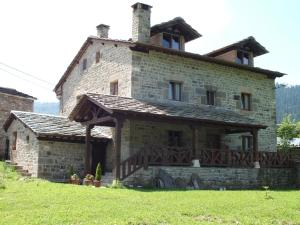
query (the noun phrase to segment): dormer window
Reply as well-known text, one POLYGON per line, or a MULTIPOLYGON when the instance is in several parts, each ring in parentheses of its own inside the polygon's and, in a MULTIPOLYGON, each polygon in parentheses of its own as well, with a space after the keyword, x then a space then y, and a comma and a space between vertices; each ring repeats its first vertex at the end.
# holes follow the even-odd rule
POLYGON ((165 33, 163 33, 163 37, 162 44, 164 48, 170 48, 178 50, 180 50, 180 38, 179 36, 165 33))
POLYGON ((238 51, 237 52, 237 57, 236 61, 238 64, 249 65, 249 54, 248 52, 238 51))

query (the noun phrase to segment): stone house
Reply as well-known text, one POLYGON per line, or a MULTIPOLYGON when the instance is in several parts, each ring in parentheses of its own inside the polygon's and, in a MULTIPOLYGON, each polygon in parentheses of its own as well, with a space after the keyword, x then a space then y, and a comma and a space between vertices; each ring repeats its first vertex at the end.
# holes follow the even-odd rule
MULTIPOLYGON (((177 17, 167 22, 151 26, 151 6, 140 3, 133 4, 132 38, 125 40, 111 39, 108 35, 110 26, 102 24, 97 27, 97 36, 88 37, 53 90, 60 101, 60 113, 62 117, 81 124, 85 129, 85 146, 81 146, 85 173, 93 173, 94 156, 98 151, 103 152, 102 158, 104 173, 112 171, 114 178, 130 184, 152 185, 154 180, 163 183, 163 174, 179 179, 178 183, 189 183, 193 177, 205 187, 227 186, 232 188, 239 187, 254 187, 264 184, 266 176, 274 186, 283 186, 290 183, 294 175, 290 165, 289 156, 276 152, 275 95, 274 82, 276 77, 282 77, 283 73, 254 67, 254 58, 269 52, 252 37, 240 41, 204 55, 186 52, 185 44, 202 36, 181 18, 177 17), (111 136, 106 136, 109 147, 103 145, 98 148, 93 147, 94 129, 104 128, 111 132, 111 136)), ((6 127, 8 131, 13 124, 8 122, 6 127)))
POLYGON ((2 128, 3 125, 9 114, 11 110, 19 110, 32 112, 33 110, 33 105, 35 98, 31 96, 13 89, 8 88, 0 87, 0 159, 5 158, 3 159, 8 159, 9 155, 8 154, 8 142, 5 131, 2 128))

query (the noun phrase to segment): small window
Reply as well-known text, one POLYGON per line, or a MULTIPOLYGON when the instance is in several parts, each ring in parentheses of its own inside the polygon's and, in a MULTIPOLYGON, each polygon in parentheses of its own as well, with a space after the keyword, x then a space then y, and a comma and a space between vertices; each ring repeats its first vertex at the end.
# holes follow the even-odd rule
POLYGON ((242 136, 242 150, 245 151, 249 151, 251 150, 253 145, 252 146, 253 141, 252 136, 242 136))
POLYGON ((98 51, 97 50, 95 58, 95 62, 98 63, 100 62, 100 52, 98 51))
POLYGON ((118 95, 118 81, 113 81, 115 82, 111 82, 110 85, 110 94, 113 95, 118 95))
POLYGON ((176 35, 173 35, 165 33, 164 32, 163 37, 162 44, 164 48, 170 48, 180 50, 180 37, 176 35))
POLYGON ((12 150, 16 150, 17 142, 17 132, 13 132, 13 139, 12 150))
POLYGON ((83 59, 82 64, 82 71, 85 71, 87 68, 87 59, 85 59, 87 58, 83 59))
POLYGON ((241 105, 243 110, 247 110, 250 111, 251 109, 251 95, 246 93, 242 93, 241 96, 241 105))
POLYGON ((207 105, 215 105, 215 91, 207 91, 206 93, 207 101, 207 105))
POLYGON ((239 64, 249 65, 249 53, 240 51, 239 51, 237 53, 237 58, 236 62, 239 64))
POLYGON ((28 145, 30 139, 28 134, 26 137, 26 141, 28 145))
POLYGON ((181 95, 182 87, 182 83, 178 82, 169 82, 169 99, 172 100, 181 101, 181 95))
POLYGON ((168 136, 169 140, 168 141, 168 145, 174 147, 181 147, 182 145, 182 131, 168 131, 168 136))

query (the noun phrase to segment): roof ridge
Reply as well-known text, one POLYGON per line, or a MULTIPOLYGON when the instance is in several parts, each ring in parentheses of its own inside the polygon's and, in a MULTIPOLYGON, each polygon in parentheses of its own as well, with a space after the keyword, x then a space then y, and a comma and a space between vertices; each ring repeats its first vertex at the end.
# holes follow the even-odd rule
POLYGON ((31 112, 26 111, 12 110, 11 113, 22 113, 31 114, 45 116, 53 117, 62 118, 68 119, 68 117, 56 115, 43 113, 31 112))

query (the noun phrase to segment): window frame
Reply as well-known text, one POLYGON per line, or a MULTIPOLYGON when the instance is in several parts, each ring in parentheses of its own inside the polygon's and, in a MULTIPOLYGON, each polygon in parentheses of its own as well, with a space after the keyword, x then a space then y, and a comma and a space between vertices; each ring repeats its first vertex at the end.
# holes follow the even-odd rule
POLYGON ((178 101, 182 101, 182 84, 184 83, 177 81, 169 81, 168 90, 168 98, 169 100, 178 101), (177 92, 176 87, 180 88, 179 89, 178 91, 179 93, 177 97, 177 92))
POLYGON ((250 111, 252 110, 252 106, 251 99, 252 97, 250 93, 246 93, 242 92, 241 95, 241 109, 246 111, 250 111), (248 104, 245 103, 247 103, 246 100, 248 98, 248 104), (247 98, 245 98, 246 96, 247 98))
POLYGON ((12 150, 16 150, 17 146, 17 139, 18 135, 16 130, 15 132, 14 130, 13 135, 12 150))
POLYGON ((97 65, 100 61, 101 55, 100 56, 100 51, 97 51, 95 57, 95 62, 97 65))
POLYGON ((167 48, 168 48, 176 50, 181 50, 181 46, 180 35, 173 34, 164 32, 162 34, 162 47, 167 48), (178 39, 178 48, 174 48, 175 38, 178 39), (164 40, 167 40, 168 39, 168 46, 165 46, 164 44, 164 40), (165 38, 166 36, 167 38, 165 38))
POLYGON ((246 51, 238 50, 237 53, 236 61, 238 64, 245 65, 250 65, 250 53, 246 51), (244 62, 246 62, 245 58, 246 60, 247 58, 247 63, 244 62))
POLYGON ((206 92, 206 104, 208 105, 215 106, 216 104, 216 91, 208 90, 206 92))
POLYGON ((245 151, 249 151, 253 150, 253 136, 247 135, 242 135, 242 150, 245 151))
POLYGON ((119 84, 118 80, 110 82, 110 95, 113 95, 118 96, 119 84))
POLYGON ((86 71, 87 69, 87 58, 84 58, 82 61, 82 72, 86 71))

